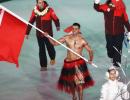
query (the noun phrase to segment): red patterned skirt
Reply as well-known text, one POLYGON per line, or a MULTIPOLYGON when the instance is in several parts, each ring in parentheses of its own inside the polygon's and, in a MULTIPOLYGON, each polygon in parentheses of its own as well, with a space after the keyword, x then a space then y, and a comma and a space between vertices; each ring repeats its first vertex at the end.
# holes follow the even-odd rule
POLYGON ((58 83, 58 89, 62 91, 64 91, 70 94, 72 94, 74 88, 75 88, 79 85, 81 85, 83 89, 87 88, 94 85, 94 82, 90 75, 90 74, 85 61, 82 59, 77 59, 79 60, 69 61, 64 60, 64 65, 62 69, 60 77, 58 83))

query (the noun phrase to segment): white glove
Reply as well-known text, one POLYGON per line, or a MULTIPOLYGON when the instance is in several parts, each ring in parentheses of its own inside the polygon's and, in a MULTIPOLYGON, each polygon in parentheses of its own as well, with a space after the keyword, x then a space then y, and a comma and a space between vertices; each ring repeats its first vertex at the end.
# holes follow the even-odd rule
POLYGON ((130 32, 127 33, 127 38, 130 44, 130 32))
POLYGON ((124 91, 127 91, 127 85, 124 85, 123 88, 124 91))
POLYGON ((99 4, 100 2, 100 0, 95 0, 94 2, 95 4, 99 4))
POLYGON ((129 92, 127 90, 127 85, 124 85, 122 89, 123 89, 122 94, 123 99, 128 100, 129 98, 129 92))

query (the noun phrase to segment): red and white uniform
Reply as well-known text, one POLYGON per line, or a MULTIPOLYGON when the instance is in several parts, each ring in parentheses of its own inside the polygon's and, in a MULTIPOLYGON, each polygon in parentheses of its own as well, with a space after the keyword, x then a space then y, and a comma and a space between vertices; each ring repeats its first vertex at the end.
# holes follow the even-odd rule
MULTIPOLYGON (((45 32, 47 32, 52 36, 53 36, 52 23, 53 20, 57 29, 58 27, 59 29, 60 25, 59 20, 54 11, 50 6, 49 8, 48 5, 46 4, 45 3, 44 10, 47 8, 47 6, 48 8, 47 12, 42 16, 39 16, 36 14, 34 9, 37 9, 40 13, 40 9, 37 5, 33 10, 29 21, 29 23, 33 24, 36 20, 36 27, 40 29, 45 32)), ((31 28, 30 24, 27 29, 26 35, 27 34, 28 35, 31 29, 31 28)), ((39 31, 36 31, 37 35, 40 36, 44 36, 42 35, 41 35, 39 31)))
POLYGON ((99 12, 103 12, 104 13, 105 27, 105 33, 110 35, 114 36, 122 34, 124 34, 125 30, 124 25, 128 31, 129 33, 130 31, 130 25, 126 11, 125 5, 124 4, 122 0, 119 0, 117 3, 115 0, 111 0, 111 2, 113 4, 103 3, 105 4, 101 4, 98 2, 96 3, 95 1, 94 6, 95 10, 99 12), (112 4, 114 5, 112 7, 112 4))

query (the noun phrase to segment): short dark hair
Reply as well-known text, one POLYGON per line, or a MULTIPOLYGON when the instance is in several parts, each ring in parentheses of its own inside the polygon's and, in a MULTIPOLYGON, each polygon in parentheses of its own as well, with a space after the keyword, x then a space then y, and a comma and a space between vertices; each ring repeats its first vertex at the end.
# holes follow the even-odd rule
POLYGON ((110 4, 111 2, 111 0, 107 0, 106 3, 106 4, 110 4))
MULTIPOLYGON (((44 3, 48 6, 48 5, 47 1, 45 1, 43 0, 44 3)), ((38 3, 38 0, 35 1, 38 3)))
POLYGON ((117 70, 115 69, 109 69, 107 70, 108 72, 109 73, 114 70, 115 71, 117 70))
POLYGON ((80 28, 80 24, 78 23, 73 23, 73 26, 78 26, 79 30, 80 28))

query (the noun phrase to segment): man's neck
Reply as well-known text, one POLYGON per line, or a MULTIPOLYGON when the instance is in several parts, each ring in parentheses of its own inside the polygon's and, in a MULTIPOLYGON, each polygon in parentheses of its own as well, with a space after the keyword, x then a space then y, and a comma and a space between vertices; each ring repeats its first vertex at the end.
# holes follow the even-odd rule
POLYGON ((42 11, 43 11, 44 7, 39 7, 39 10, 42 11))

